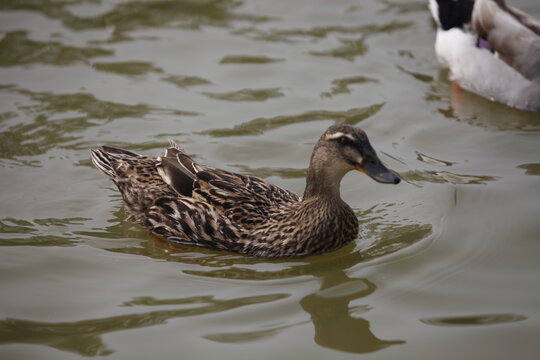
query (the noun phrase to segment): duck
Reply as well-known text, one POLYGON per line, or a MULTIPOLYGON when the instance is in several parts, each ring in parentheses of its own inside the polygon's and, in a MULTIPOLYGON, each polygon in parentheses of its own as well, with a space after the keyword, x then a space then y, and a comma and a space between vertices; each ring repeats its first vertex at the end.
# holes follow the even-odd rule
POLYGON ((504 0, 429 0, 429 8, 437 26, 435 49, 438 61, 442 67, 449 68, 451 80, 456 82, 460 87, 489 99, 518 109, 536 112, 540 112, 540 22, 518 9, 507 5, 504 0))
POLYGON ((401 178, 383 164, 372 147, 365 132, 357 127, 342 124, 330 126, 321 136, 313 149, 307 174, 303 197, 274 185, 259 177, 235 173, 199 164, 172 139, 163 156, 148 156, 109 146, 91 149, 91 157, 93 164, 113 181, 121 194, 128 219, 149 228, 153 234, 175 244, 200 246, 252 256, 269 258, 306 256, 335 250, 354 240, 358 236, 359 224, 357 217, 349 205, 340 197, 340 183, 345 174, 352 170, 357 170, 366 174, 375 181, 385 184, 398 184, 401 178))

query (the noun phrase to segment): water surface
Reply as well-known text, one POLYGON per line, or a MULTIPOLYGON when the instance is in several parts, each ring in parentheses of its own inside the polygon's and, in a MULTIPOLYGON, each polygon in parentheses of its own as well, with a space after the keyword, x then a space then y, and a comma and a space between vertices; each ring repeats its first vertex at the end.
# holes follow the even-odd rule
MULTIPOLYGON (((425 1, 192 1, 17 1, 2 1, 0 11, 0 358, 74 359, 87 357, 181 359, 353 359, 426 358, 535 359, 540 351, 537 338, 540 331, 540 116, 499 105, 453 87, 445 70, 439 70, 433 50, 435 29, 425 1), (321 133, 334 122, 362 126, 384 162, 405 180, 397 186, 381 185, 356 172, 344 177, 341 193, 357 214, 362 228, 355 242, 333 253, 293 260, 263 260, 206 249, 173 246, 152 237, 147 230, 128 222, 115 186, 91 165, 88 148, 107 144, 157 156, 172 137, 199 161, 229 170, 260 176, 301 194, 311 150, 321 133)), ((509 1, 540 19, 540 6, 533 0, 509 1)))

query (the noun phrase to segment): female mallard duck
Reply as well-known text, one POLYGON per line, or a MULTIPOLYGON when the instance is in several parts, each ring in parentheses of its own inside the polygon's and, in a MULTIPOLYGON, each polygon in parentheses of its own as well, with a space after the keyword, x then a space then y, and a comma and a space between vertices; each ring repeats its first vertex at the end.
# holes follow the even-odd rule
POLYGON ((133 220, 150 228, 152 232, 172 242, 210 247, 261 257, 298 256, 321 253, 336 249, 355 239, 358 232, 358 221, 353 211, 340 197, 340 181, 347 172, 354 169, 364 172, 378 182, 397 184, 401 179, 383 165, 362 130, 348 125, 333 125, 323 134, 313 150, 303 198, 257 177, 242 175, 208 167, 197 163, 185 153, 183 149, 173 141, 162 157, 143 156, 128 151, 105 146, 92 150, 92 159, 96 167, 111 178, 122 194, 126 210, 133 220))
POLYGON ((450 69, 451 79, 457 82, 461 87, 485 97, 516 108, 532 111, 540 111, 540 23, 521 11, 509 6, 502 0, 430 0, 430 10, 438 25, 435 48, 439 62, 450 69))

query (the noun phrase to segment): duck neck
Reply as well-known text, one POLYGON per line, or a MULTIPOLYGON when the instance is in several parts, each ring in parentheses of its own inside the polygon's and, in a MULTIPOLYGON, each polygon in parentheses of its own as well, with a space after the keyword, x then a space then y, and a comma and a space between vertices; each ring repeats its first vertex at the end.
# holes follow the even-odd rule
POLYGON ((305 200, 314 198, 323 199, 341 200, 340 193, 340 182, 347 171, 336 171, 336 169, 329 170, 329 168, 321 165, 312 161, 306 179, 306 186, 303 197, 305 200))

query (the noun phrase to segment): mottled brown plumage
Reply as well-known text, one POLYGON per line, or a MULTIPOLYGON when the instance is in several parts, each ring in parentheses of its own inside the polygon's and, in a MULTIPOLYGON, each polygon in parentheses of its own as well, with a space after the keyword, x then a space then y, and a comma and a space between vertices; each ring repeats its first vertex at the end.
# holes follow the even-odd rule
POLYGON ((400 179, 381 163, 363 131, 349 125, 336 125, 331 127, 322 135, 314 149, 311 159, 303 198, 291 192, 273 185, 258 177, 242 175, 208 167, 197 163, 187 155, 181 147, 171 141, 171 146, 163 157, 142 156, 131 152, 106 146, 92 150, 92 159, 95 165, 113 180, 122 194, 127 212, 134 221, 150 228, 152 232, 172 242, 209 247, 262 257, 297 256, 322 253, 336 249, 353 240, 358 234, 358 221, 352 209, 340 198, 339 189, 341 178, 349 171, 355 169, 362 171, 379 182, 397 184, 400 179))

